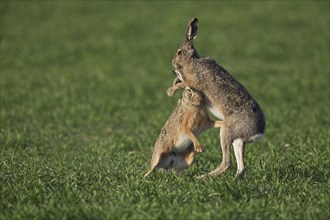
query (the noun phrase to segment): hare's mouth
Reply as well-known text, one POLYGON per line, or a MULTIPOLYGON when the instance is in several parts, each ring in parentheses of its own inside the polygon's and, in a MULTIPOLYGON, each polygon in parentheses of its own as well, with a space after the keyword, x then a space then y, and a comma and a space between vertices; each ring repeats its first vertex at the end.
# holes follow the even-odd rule
POLYGON ((179 70, 175 69, 173 69, 173 73, 176 74, 176 75, 178 79, 176 82, 177 83, 183 82, 183 78, 182 75, 179 70))

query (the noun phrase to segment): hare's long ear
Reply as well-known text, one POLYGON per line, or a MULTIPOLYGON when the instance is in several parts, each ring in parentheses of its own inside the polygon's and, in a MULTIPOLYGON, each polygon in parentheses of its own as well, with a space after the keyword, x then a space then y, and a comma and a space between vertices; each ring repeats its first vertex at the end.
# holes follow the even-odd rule
POLYGON ((197 18, 193 18, 189 21, 185 36, 186 40, 187 41, 191 41, 195 39, 197 35, 198 27, 198 20, 197 18))

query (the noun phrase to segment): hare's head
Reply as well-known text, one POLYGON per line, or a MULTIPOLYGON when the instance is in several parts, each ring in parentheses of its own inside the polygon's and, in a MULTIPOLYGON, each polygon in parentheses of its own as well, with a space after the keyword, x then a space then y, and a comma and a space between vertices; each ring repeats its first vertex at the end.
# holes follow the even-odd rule
POLYGON ((183 43, 176 52, 173 58, 172 63, 173 70, 180 80, 183 81, 182 76, 180 73, 180 69, 185 65, 189 63, 190 59, 194 58, 198 58, 199 56, 197 51, 193 44, 193 40, 196 38, 198 29, 198 20, 197 18, 193 18, 189 21, 188 26, 185 35, 185 40, 183 43))
POLYGON ((183 92, 183 101, 195 106, 199 106, 203 104, 203 96, 199 91, 189 88, 191 87, 186 87, 184 91, 183 92))

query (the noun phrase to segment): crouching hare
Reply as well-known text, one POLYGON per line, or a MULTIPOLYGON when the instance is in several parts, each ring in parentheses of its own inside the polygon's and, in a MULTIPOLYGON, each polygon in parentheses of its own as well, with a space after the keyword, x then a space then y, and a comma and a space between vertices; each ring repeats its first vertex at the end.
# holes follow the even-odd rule
POLYGON ((203 95, 199 92, 188 87, 186 87, 182 94, 182 98, 178 100, 177 106, 166 122, 160 133, 160 134, 155 144, 150 163, 150 170, 143 176, 147 176, 156 168, 167 170, 174 168, 178 174, 179 173, 190 165, 194 160, 196 152, 202 152, 203 149, 196 136, 197 136, 202 132, 213 127, 220 127, 222 123, 221 121, 213 121, 209 118, 207 110, 205 106, 203 95))
MULTIPOLYGON (((200 57, 192 41, 196 38, 198 29, 198 19, 194 18, 189 21, 185 36, 185 41, 176 52, 172 61, 173 70, 177 76, 173 83, 175 85, 168 89, 167 94, 171 97, 176 90, 188 86, 199 91, 204 95, 207 109, 216 117, 223 120, 220 132, 220 139, 223 159, 219 167, 209 173, 209 175, 216 176, 225 172, 231 166, 230 155, 230 150, 232 144, 237 162, 237 172, 236 177, 240 176, 243 172, 244 168, 243 159, 243 154, 245 143, 257 140, 263 137, 265 129, 265 118, 262 110, 259 105, 242 85, 231 76, 224 68, 217 64, 215 60, 207 57, 200 57)), ((208 174, 200 176, 204 177, 208 174)))

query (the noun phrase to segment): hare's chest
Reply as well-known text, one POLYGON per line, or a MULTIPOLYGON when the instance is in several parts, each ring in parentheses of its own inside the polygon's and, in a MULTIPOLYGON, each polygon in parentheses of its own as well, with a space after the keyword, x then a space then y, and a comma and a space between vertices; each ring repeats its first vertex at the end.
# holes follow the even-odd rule
POLYGON ((191 143, 192 145, 192 142, 189 137, 189 136, 183 133, 180 133, 177 137, 176 139, 174 148, 178 151, 184 151, 191 143))

